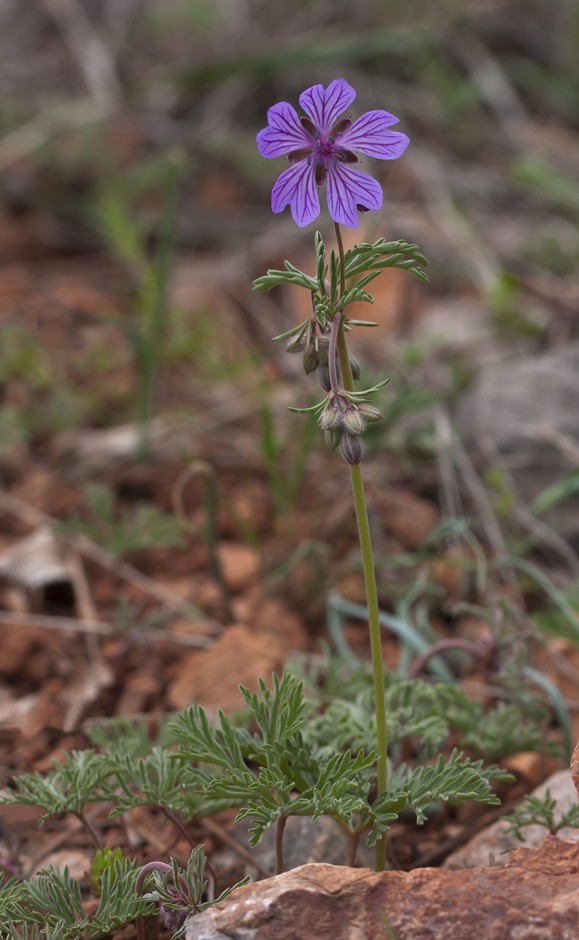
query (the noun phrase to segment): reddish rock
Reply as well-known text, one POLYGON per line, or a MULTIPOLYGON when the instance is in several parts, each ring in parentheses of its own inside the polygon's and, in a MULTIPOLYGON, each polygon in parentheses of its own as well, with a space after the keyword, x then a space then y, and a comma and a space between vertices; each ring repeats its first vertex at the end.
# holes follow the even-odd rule
POLYGON ((404 549, 412 551, 418 548, 438 523, 440 519, 440 515, 435 505, 407 490, 395 488, 391 488, 379 493, 377 501, 383 524, 390 534, 401 544, 404 549))
POLYGON ((507 866, 449 872, 436 869, 417 869, 409 873, 391 871, 378 874, 369 870, 318 864, 305 865, 284 874, 238 889, 227 901, 189 920, 186 940, 382 940, 388 936, 383 920, 386 915, 397 940, 570 940, 578 937, 579 899, 579 843, 566 843, 549 836, 538 850, 517 849, 507 866))
POLYGON ((257 692, 257 676, 269 682, 272 672, 281 672, 284 659, 284 650, 281 644, 273 635, 262 633, 254 634, 247 626, 236 624, 226 628, 211 648, 186 654, 180 663, 178 673, 169 686, 167 697, 170 706, 179 710, 194 702, 214 710, 221 708, 230 712, 242 707, 243 701, 237 685, 242 684, 257 692))
POLYGON ((227 587, 231 592, 235 593, 244 589, 255 580, 261 566, 261 558, 256 549, 249 545, 241 543, 227 542, 221 542, 218 547, 217 552, 224 580, 227 587))
POLYGON ((261 586, 255 585, 253 589, 235 600, 232 606, 237 620, 241 623, 247 624, 254 633, 261 632, 274 635, 281 643, 285 650, 304 651, 310 649, 310 639, 304 624, 298 615, 287 607, 280 599, 264 596, 261 586))

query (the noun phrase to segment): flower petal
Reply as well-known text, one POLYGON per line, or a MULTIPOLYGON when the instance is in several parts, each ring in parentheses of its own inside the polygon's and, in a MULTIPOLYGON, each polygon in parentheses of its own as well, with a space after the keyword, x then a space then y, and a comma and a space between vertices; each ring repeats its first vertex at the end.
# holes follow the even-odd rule
POLYGON ((314 141, 301 124, 299 117, 292 105, 286 102, 281 102, 269 109, 268 114, 269 126, 258 133, 257 138, 258 148, 261 155, 268 158, 275 158, 294 150, 314 147, 314 141))
POLYGON ((316 164, 312 161, 309 166, 307 160, 303 160, 283 172, 275 184, 272 191, 272 209, 273 213, 279 213, 289 204, 291 208, 292 216, 298 226, 303 227, 307 225, 320 215, 320 207, 318 193, 315 181, 315 174, 316 164))
POLYGON ((370 210, 378 210, 382 207, 383 199, 382 189, 378 182, 369 175, 354 170, 348 165, 338 162, 335 166, 329 165, 327 173, 327 192, 328 206, 331 218, 337 223, 346 225, 352 228, 358 228, 359 224, 357 205, 361 205, 370 210))
POLYGON ((355 150, 379 159, 396 159, 402 155, 409 143, 409 139, 405 134, 389 130, 388 125, 395 123, 399 120, 388 112, 381 110, 374 110, 366 113, 356 120, 338 139, 341 145, 351 150, 355 150))
POLYGON ((322 84, 311 87, 301 94, 299 100, 301 106, 317 128, 325 135, 329 134, 331 128, 337 119, 355 99, 357 92, 343 79, 336 79, 325 90, 322 84))

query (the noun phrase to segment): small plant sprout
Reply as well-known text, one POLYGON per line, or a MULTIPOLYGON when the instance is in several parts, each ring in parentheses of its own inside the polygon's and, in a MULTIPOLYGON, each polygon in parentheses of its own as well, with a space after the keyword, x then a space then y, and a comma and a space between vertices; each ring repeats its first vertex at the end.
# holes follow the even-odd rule
MULTIPOLYGON (((362 437, 366 424, 381 420, 380 412, 367 398, 385 384, 387 379, 364 391, 355 391, 354 381, 359 378, 359 364, 349 356, 345 334, 355 326, 371 326, 376 324, 349 319, 347 310, 353 302, 373 303, 373 297, 364 289, 388 267, 403 268, 422 280, 428 280, 421 266, 427 263, 416 247, 403 241, 364 243, 344 252, 340 225, 359 228, 358 212, 381 209, 383 200, 382 188, 372 177, 352 168, 360 161, 355 151, 383 160, 400 158, 409 143, 408 136, 389 129, 398 119, 385 110, 370 111, 356 120, 343 116, 357 95, 344 79, 336 79, 326 89, 320 84, 307 89, 299 98, 306 115, 300 117, 290 103, 282 102, 268 111, 268 126, 257 135, 258 150, 266 158, 286 156, 292 166, 281 174, 272 191, 272 209, 276 214, 289 205, 295 222, 300 226, 307 226, 320 215, 319 188, 327 186, 328 209, 335 225, 338 254, 333 249, 327 264, 325 246, 320 232, 315 234, 316 276, 309 276, 286 261, 285 271, 271 270, 254 282, 254 290, 267 291, 278 284, 295 284, 310 291, 312 312, 304 322, 276 339, 289 341, 288 352, 302 352, 304 368, 308 374, 318 369, 325 398, 311 409, 293 409, 317 414, 329 448, 337 449, 350 467, 367 596, 375 691, 378 800, 387 788, 387 750, 384 675, 381 646, 377 589, 369 525, 360 466, 363 455, 362 437)), ((385 863, 386 840, 379 832, 376 868, 383 871, 385 863)))
POLYGON ((168 155, 162 184, 164 197, 162 214, 158 228, 156 257, 149 259, 145 236, 131 218, 125 200, 119 194, 109 194, 100 201, 97 212, 100 229, 113 252, 127 265, 133 277, 136 288, 135 306, 139 317, 136 328, 128 331, 134 350, 139 375, 137 395, 137 416, 139 427, 139 440, 137 456, 142 460, 149 457, 149 434, 154 392, 163 346, 163 335, 166 317, 169 280, 173 258, 177 220, 178 197, 185 161, 182 151, 173 151, 168 155))
MULTIPOLYGON (((215 884, 207 899, 203 902, 203 895, 207 892, 208 882, 203 879, 206 862, 204 848, 201 844, 192 851, 186 870, 179 869, 177 862, 172 858, 170 864, 157 861, 148 862, 140 871, 136 883, 136 895, 141 896, 144 886, 149 882, 149 892, 143 896, 145 900, 150 900, 160 904, 160 911, 166 927, 171 930, 173 940, 184 933, 188 918, 225 899, 234 889, 249 882, 248 876, 235 885, 224 890, 219 897, 215 897, 215 884)), ((136 918, 137 940, 145 940, 144 924, 142 915, 136 918)))
POLYGON ((544 799, 531 795, 527 796, 516 809, 510 818, 506 831, 522 842, 526 841, 524 835, 521 831, 523 827, 531 825, 538 825, 546 827, 551 835, 555 835, 562 829, 568 827, 574 828, 579 827, 579 803, 572 805, 556 819, 555 812, 557 804, 548 788, 544 799))

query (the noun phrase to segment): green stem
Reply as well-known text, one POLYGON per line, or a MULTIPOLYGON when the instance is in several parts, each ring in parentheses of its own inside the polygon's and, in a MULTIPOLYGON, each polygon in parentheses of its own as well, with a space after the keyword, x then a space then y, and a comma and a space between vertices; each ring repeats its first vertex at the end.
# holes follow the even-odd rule
MULTIPOLYGON (((387 787, 387 746, 386 711, 383 664, 377 587, 371 539, 361 468, 351 466, 351 477, 362 558, 368 609, 375 698, 377 737, 377 794, 384 792, 387 787)), ((342 373, 343 387, 348 391, 354 391, 354 384, 346 342, 344 327, 344 317, 341 316, 337 341, 338 356, 342 373)), ((345 292, 345 268, 343 242, 339 226, 336 222, 335 226, 340 260, 341 294, 345 292)), ((386 835, 377 841, 376 854, 376 871, 383 871, 385 866, 386 850, 386 835)))
POLYGON ((150 443, 149 434, 154 391, 162 352, 163 328, 166 310, 168 289, 175 242, 179 188, 183 169, 183 156, 179 153, 170 155, 167 167, 164 194, 164 207, 159 229, 158 247, 156 260, 150 271, 150 276, 143 290, 144 311, 146 316, 140 356, 139 427, 139 438, 137 450, 137 459, 148 460, 150 443))

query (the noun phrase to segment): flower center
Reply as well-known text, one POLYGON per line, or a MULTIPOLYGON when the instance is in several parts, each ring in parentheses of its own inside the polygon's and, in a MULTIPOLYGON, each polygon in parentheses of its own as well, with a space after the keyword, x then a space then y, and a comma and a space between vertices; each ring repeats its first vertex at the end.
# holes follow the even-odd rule
POLYGON ((339 129, 334 137, 331 133, 326 139, 319 130, 315 134, 315 148, 307 158, 309 165, 312 161, 317 165, 316 172, 316 181, 320 186, 325 183, 328 169, 336 166, 338 162, 349 164, 358 163, 358 158, 355 153, 344 148, 340 141, 343 131, 339 129))
POLYGON ((293 163, 300 162, 306 158, 308 165, 315 164, 315 179, 318 186, 325 185, 328 170, 336 167, 338 162, 346 164, 354 164, 360 161, 354 152, 344 148, 340 140, 344 133, 351 125, 351 119, 344 119, 336 123, 326 137, 313 124, 308 118, 300 118, 302 125, 313 138, 313 147, 293 151, 288 154, 288 160, 293 163))

